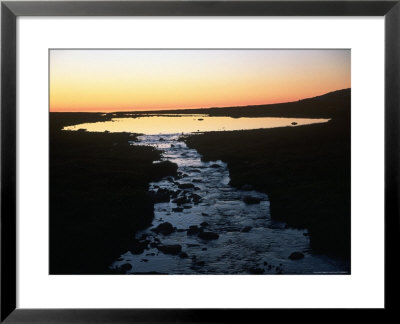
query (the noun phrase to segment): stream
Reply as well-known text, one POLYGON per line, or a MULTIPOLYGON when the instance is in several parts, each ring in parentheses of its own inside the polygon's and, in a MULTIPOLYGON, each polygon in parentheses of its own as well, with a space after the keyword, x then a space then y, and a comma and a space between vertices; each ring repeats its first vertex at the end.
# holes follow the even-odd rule
POLYGON ((178 165, 179 178, 167 177, 158 182, 150 183, 149 190, 158 200, 154 207, 154 219, 151 227, 136 233, 136 240, 143 243, 147 248, 142 251, 129 251, 120 256, 110 267, 122 273, 131 274, 144 274, 148 273, 159 274, 336 274, 349 273, 349 264, 339 259, 313 253, 310 249, 309 237, 306 230, 287 228, 285 223, 272 220, 270 213, 270 203, 267 195, 253 190, 249 185, 241 190, 230 186, 229 170, 223 161, 203 162, 200 154, 194 149, 188 148, 184 142, 179 140, 181 134, 168 134, 158 135, 150 134, 137 137, 139 141, 130 144, 153 146, 163 152, 162 160, 168 160, 178 165))

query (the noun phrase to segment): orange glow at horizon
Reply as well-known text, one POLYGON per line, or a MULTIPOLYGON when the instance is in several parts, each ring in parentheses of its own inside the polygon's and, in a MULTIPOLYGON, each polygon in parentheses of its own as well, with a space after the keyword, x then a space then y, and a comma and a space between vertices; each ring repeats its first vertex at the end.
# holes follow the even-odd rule
POLYGON ((350 88, 350 50, 50 50, 50 112, 101 112, 179 109, 257 105, 293 101, 319 95, 339 89, 350 88))

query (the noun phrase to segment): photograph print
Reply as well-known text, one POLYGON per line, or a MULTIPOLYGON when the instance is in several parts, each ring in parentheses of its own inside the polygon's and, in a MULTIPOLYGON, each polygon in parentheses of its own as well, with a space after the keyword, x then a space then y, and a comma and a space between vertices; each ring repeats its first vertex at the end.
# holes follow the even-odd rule
POLYGON ((351 50, 345 49, 49 49, 49 153, 50 157, 49 270, 50 275, 106 274, 113 275, 153 274, 157 275, 200 274, 221 275, 350 274, 351 240, 350 190, 351 168, 351 50))

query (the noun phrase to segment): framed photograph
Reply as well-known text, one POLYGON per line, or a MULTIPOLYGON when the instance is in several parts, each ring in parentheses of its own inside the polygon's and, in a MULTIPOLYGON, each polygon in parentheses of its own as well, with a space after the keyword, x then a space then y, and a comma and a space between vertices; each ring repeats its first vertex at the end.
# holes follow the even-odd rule
POLYGON ((1 164, 1 320, 8 323, 31 322, 231 322, 252 312, 265 312, 269 309, 392 309, 394 301, 389 297, 398 281, 392 262, 398 242, 398 201, 400 6, 399 1, 91 1, 3 1, 1 7, 1 164))

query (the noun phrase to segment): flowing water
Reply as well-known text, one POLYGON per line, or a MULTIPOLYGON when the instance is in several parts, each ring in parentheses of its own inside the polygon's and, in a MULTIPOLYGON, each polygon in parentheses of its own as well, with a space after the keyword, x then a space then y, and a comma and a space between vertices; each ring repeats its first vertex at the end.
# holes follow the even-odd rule
POLYGON ((155 216, 151 227, 136 233, 136 240, 146 243, 147 249, 133 253, 129 251, 122 255, 110 267, 123 273, 204 274, 249 274, 254 273, 281 274, 349 273, 349 264, 340 260, 312 253, 309 244, 309 238, 306 230, 286 228, 285 223, 273 221, 270 214, 270 203, 267 195, 253 190, 248 186, 241 191, 230 186, 229 171, 226 164, 220 161, 203 162, 199 153, 194 149, 188 148, 184 142, 179 140, 180 134, 154 135, 138 136, 139 142, 132 142, 132 145, 146 145, 155 147, 163 152, 163 160, 168 160, 178 165, 179 178, 168 177, 158 182, 151 183, 149 190, 152 192, 169 193, 172 197, 154 205, 155 216), (161 223, 171 223, 173 228, 163 234, 155 230, 161 223), (305 257, 295 260, 288 258, 294 252, 300 252, 305 257))

